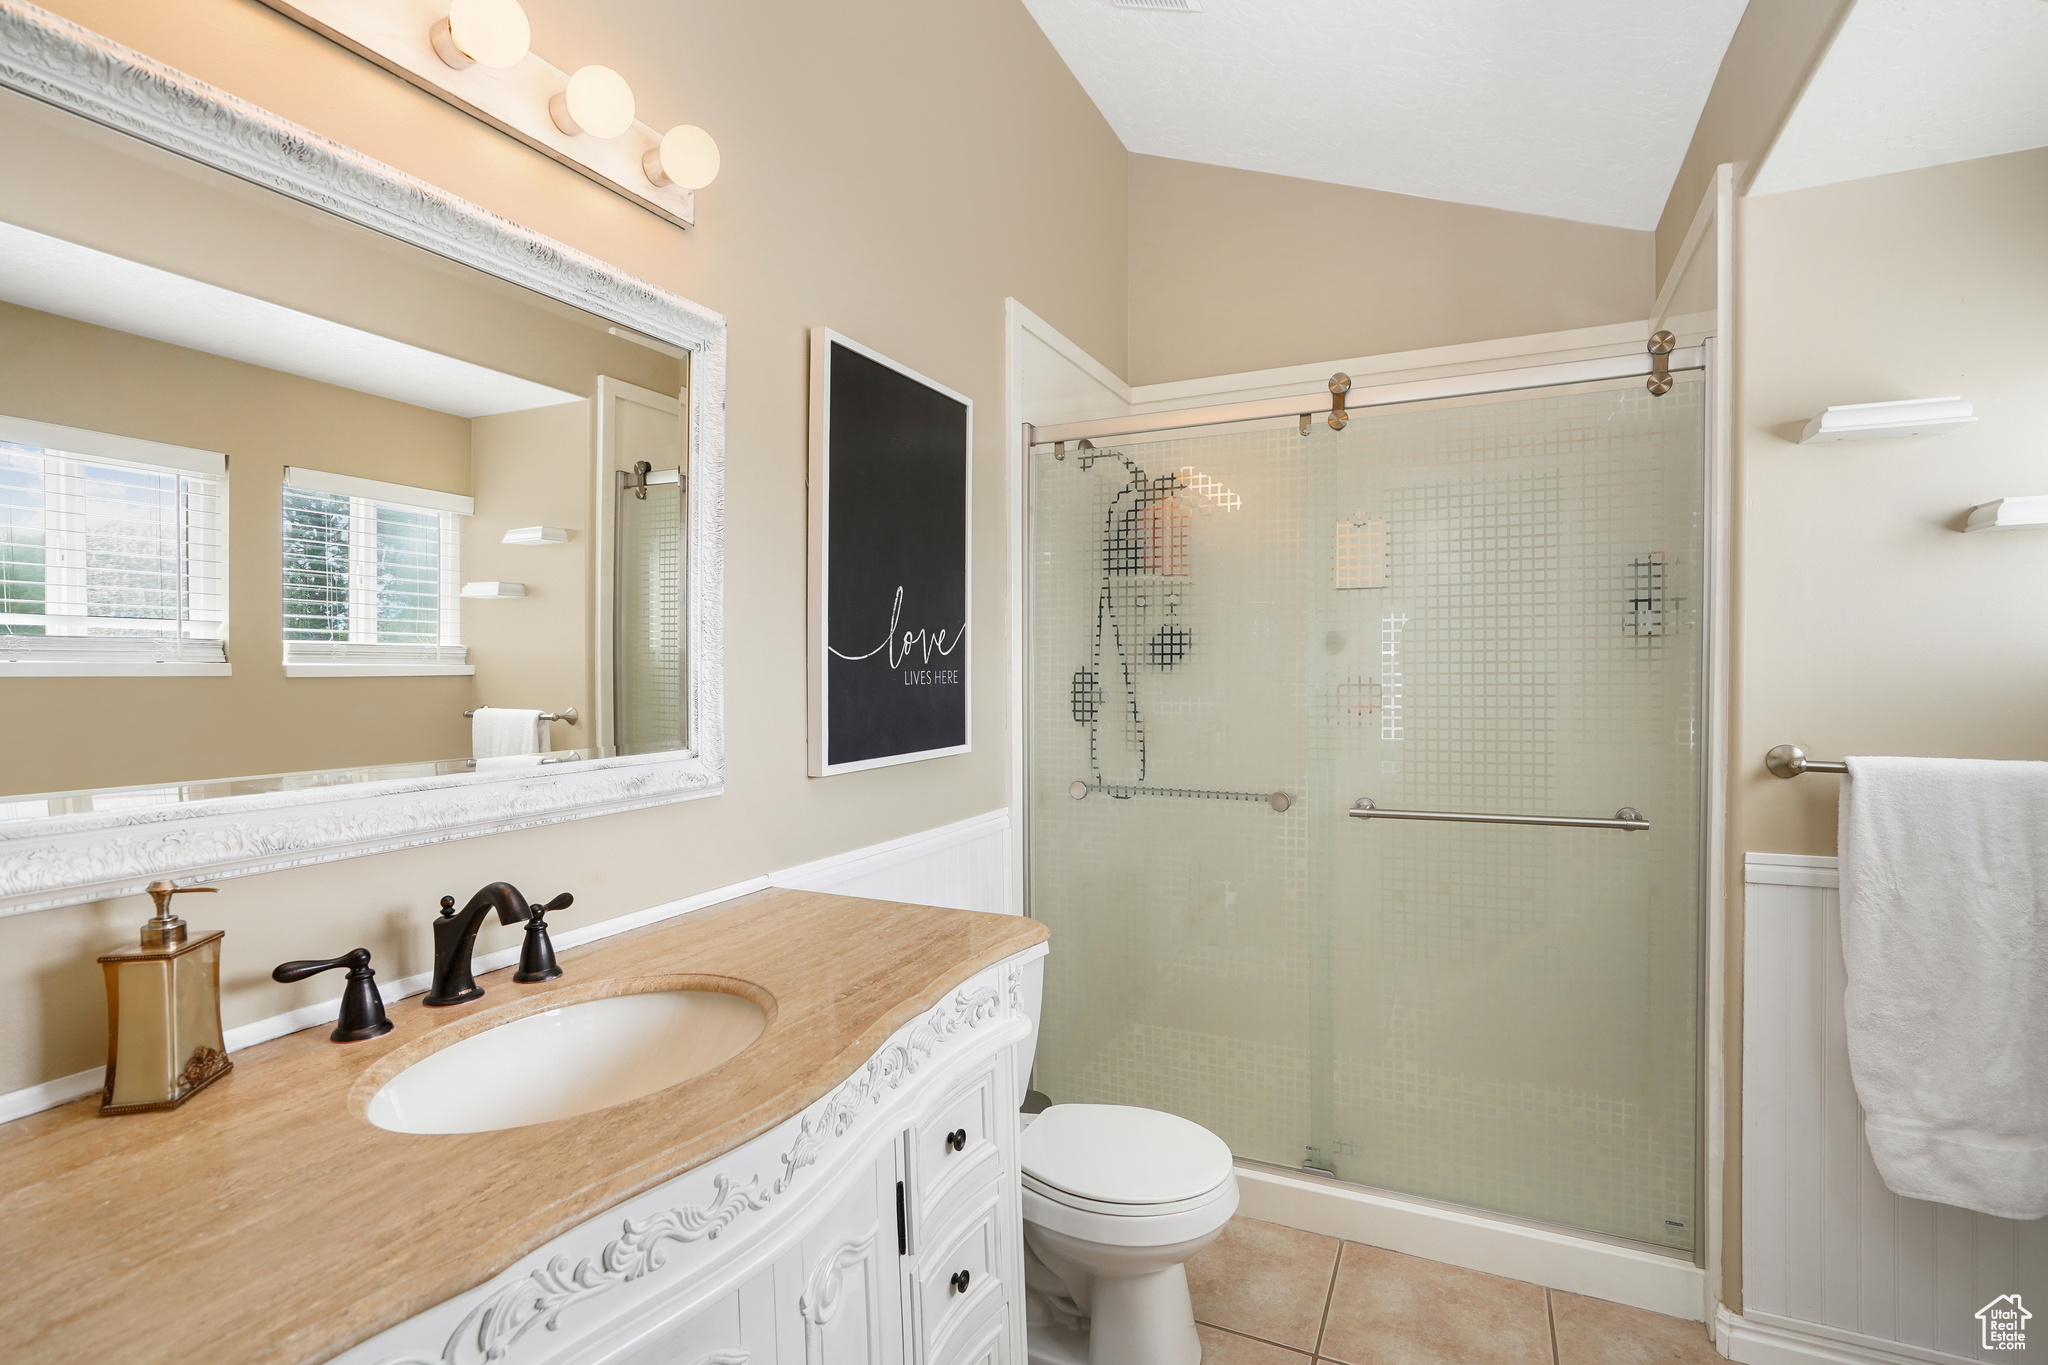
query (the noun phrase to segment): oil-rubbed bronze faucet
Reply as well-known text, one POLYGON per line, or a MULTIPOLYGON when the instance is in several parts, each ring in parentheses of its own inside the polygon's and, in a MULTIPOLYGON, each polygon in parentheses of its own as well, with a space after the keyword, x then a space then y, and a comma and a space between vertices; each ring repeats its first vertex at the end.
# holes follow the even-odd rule
POLYGON ((369 1040, 390 1032, 394 1026, 388 1017, 370 965, 372 956, 368 948, 360 948, 329 960, 300 960, 282 963, 272 971, 273 980, 283 983, 296 982, 331 969, 348 968, 348 973, 337 1024, 329 1036, 333 1041, 341 1043, 369 1040))
MULTIPOLYGON (((568 906, 573 898, 565 892, 536 911, 510 883, 496 882, 481 888, 458 913, 452 895, 440 898, 441 915, 434 923, 436 958, 432 987, 422 1003, 429 1006, 450 1006, 479 998, 486 992, 474 981, 472 961, 475 940, 485 913, 494 909, 502 925, 532 921, 542 914, 568 906)), ((546 964, 553 967, 551 947, 546 964)), ((544 923, 540 942, 546 943, 544 923)))

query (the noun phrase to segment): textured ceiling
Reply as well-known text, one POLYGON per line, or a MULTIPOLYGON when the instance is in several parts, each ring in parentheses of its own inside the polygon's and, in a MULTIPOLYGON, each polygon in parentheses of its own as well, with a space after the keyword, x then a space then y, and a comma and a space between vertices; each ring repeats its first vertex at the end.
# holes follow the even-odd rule
POLYGON ((1027 6, 1129 151, 1638 229, 1655 226, 1746 0, 1210 0, 1198 14, 1121 9, 1104 0, 1024 0, 1027 6))
POLYGON ((1750 189, 1762 194, 2048 146, 2048 5, 2038 0, 1859 0, 1750 189))

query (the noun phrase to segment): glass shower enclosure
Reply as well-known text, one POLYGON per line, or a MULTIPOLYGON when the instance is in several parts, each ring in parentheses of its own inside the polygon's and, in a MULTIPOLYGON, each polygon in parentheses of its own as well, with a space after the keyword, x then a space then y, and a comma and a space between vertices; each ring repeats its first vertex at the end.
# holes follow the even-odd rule
POLYGON ((1208 1126, 1245 1159, 1690 1253, 1696 1246, 1701 902, 1704 383, 1696 371, 1654 397, 1639 378, 1358 410, 1341 432, 1289 419, 1103 439, 1096 449, 1035 447, 1029 455, 1028 907, 1053 930, 1034 1086, 1057 1102, 1127 1103, 1169 1110, 1208 1126), (1591 818, 1607 825, 1542 825, 1399 818, 1403 812, 1591 818))
POLYGON ((681 469, 650 471, 644 463, 631 473, 616 472, 613 661, 613 723, 615 751, 622 755, 675 751, 687 746, 686 570, 685 553, 686 504, 681 469))

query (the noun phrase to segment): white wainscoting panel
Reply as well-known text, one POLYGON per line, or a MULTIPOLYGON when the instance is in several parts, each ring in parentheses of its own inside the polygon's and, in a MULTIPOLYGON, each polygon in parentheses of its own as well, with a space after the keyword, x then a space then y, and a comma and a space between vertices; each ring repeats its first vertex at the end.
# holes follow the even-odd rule
POLYGON ((1011 895, 1009 811, 997 810, 976 817, 769 874, 773 886, 994 913, 1017 913, 1011 895))
POLYGON ((2012 1352, 1984 1352, 1976 1312, 1999 1295, 2017 1293, 2033 1313, 2041 1348, 2048 1348, 2048 1220, 2014 1221, 1896 1196, 1883 1185, 1866 1145, 1846 1047, 1838 884, 1835 858, 1748 854, 1745 872, 1743 1088, 1743 1318, 1761 1331, 1730 1333, 1733 1358, 1765 1365, 1787 1359, 1788 1341, 1810 1337, 1810 1359, 1879 1360, 2010 1359, 2012 1352))

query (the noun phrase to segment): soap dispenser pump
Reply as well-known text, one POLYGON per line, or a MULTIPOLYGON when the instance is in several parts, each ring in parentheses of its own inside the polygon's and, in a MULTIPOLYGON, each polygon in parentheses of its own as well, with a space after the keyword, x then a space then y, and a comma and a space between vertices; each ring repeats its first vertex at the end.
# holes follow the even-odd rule
POLYGON ((219 1002, 219 962, 223 931, 189 932, 186 922, 171 912, 171 898, 178 893, 217 891, 212 887, 178 887, 165 880, 148 885, 157 913, 142 925, 139 944, 100 956, 107 985, 109 1052, 100 1115, 171 1109, 233 1068, 224 1048, 219 1002))

